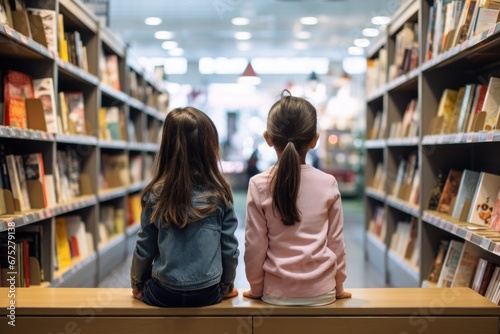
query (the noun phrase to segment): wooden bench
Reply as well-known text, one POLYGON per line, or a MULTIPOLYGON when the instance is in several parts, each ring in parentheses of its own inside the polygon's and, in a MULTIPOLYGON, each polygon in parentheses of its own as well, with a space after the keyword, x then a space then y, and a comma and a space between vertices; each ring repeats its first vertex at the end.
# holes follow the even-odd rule
POLYGON ((353 299, 338 300, 331 305, 319 307, 278 307, 245 298, 240 295, 213 306, 197 308, 162 308, 152 307, 132 298, 130 289, 92 288, 16 288, 9 297, 9 288, 0 288, 0 333, 33 333, 70 334, 91 333, 120 334, 131 333, 242 334, 329 334, 333 333, 400 334, 416 333, 431 334, 497 334, 499 330, 500 307, 467 288, 389 288, 347 289, 353 293, 353 299), (15 309, 9 306, 14 301, 15 309), (13 320, 16 327, 11 326, 13 320))

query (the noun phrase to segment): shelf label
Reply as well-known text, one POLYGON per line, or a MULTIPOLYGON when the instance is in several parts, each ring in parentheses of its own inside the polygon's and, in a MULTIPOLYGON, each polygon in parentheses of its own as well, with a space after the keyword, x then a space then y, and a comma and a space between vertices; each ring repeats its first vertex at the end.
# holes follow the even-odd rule
POLYGON ((13 33, 11 28, 9 26, 5 25, 4 24, 5 31, 6 33, 12 37, 13 37, 13 33))
POLYGON ((26 45, 28 45, 28 41, 26 37, 22 34, 19 34, 19 37, 22 42, 26 45))
POLYGON ((473 132, 469 132, 467 135, 466 142, 469 143, 473 141, 474 132, 473 134, 473 132))
POLYGON ((459 229, 457 225, 453 225, 451 232, 454 234, 457 234, 458 233, 458 229, 459 229))
POLYGON ((494 246, 493 253, 495 253, 496 255, 500 255, 500 243, 495 243, 495 248, 494 246))
POLYGON ((489 131, 487 134, 486 142, 487 141, 493 141, 494 137, 494 131, 489 131))
POLYGON ((495 31, 496 27, 496 25, 492 27, 487 31, 486 37, 488 37, 492 35, 495 31))
POLYGON ((488 250, 491 243, 492 242, 488 239, 483 237, 480 244, 480 247, 486 250, 488 250))
POLYGON ((472 239, 473 233, 469 231, 468 230, 465 236, 465 238, 468 242, 469 241, 472 239))

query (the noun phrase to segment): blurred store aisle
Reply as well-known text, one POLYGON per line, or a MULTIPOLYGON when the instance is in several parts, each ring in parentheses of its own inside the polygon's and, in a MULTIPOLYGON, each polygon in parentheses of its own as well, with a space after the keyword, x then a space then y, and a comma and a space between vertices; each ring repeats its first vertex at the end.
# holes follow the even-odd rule
MULTIPOLYGON (((343 199, 344 219, 344 233, 347 252, 347 271, 348 277, 344 288, 381 287, 386 287, 382 275, 373 266, 365 260, 363 252, 363 216, 364 212, 362 199, 351 199, 347 198, 343 199)), ((242 291, 249 287, 248 283, 246 279, 243 259, 244 249, 244 224, 246 201, 246 191, 240 190, 234 192, 235 210, 239 221, 239 225, 236 234, 240 244, 240 261, 237 270, 235 285, 242 291)), ((129 270, 130 269, 131 257, 129 257, 121 264, 108 276, 99 284, 99 287, 105 287, 126 288, 130 287, 129 270)))

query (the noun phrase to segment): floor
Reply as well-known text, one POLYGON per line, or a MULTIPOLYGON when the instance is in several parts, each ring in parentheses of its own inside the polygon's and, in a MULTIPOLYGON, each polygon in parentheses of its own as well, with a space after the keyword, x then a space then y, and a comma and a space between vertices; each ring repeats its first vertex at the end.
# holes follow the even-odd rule
MULTIPOLYGON (((343 199, 344 219, 344 235, 347 252, 347 279, 344 286, 347 292, 349 288, 382 287, 386 286, 383 278, 380 272, 369 263, 365 261, 363 247, 363 216, 364 214, 363 203, 361 199, 343 199)), ((246 195, 246 191, 235 191, 234 196, 235 206, 235 210, 239 220, 239 224, 236 234, 238 238, 240 246, 240 261, 237 270, 235 285, 240 291, 246 290, 249 286, 245 276, 245 272, 243 259, 244 249, 244 226, 246 195)), ((128 257, 124 262, 117 266, 114 271, 100 282, 99 287, 125 288, 130 287, 129 270, 132 257, 128 257)))

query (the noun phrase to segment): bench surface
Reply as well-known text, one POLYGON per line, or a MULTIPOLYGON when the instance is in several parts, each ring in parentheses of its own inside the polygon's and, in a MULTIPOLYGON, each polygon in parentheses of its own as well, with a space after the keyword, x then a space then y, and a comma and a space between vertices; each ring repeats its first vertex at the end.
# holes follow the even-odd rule
POLYGON ((96 309, 96 316, 234 316, 270 313, 277 316, 295 315, 300 316, 326 316, 407 316, 427 310, 434 314, 456 316, 464 315, 475 316, 493 316, 500 317, 500 307, 468 288, 372 288, 346 289, 354 294, 352 298, 338 300, 330 305, 318 307, 280 307, 267 304, 261 301, 244 298, 241 290, 238 297, 228 299, 217 305, 195 308, 163 308, 153 307, 131 297, 131 289, 116 288, 35 288, 17 288, 13 290, 15 297, 9 295, 9 288, 0 288, 0 315, 7 315, 11 300, 15 300, 16 316, 32 316, 77 315, 87 308, 96 309))

